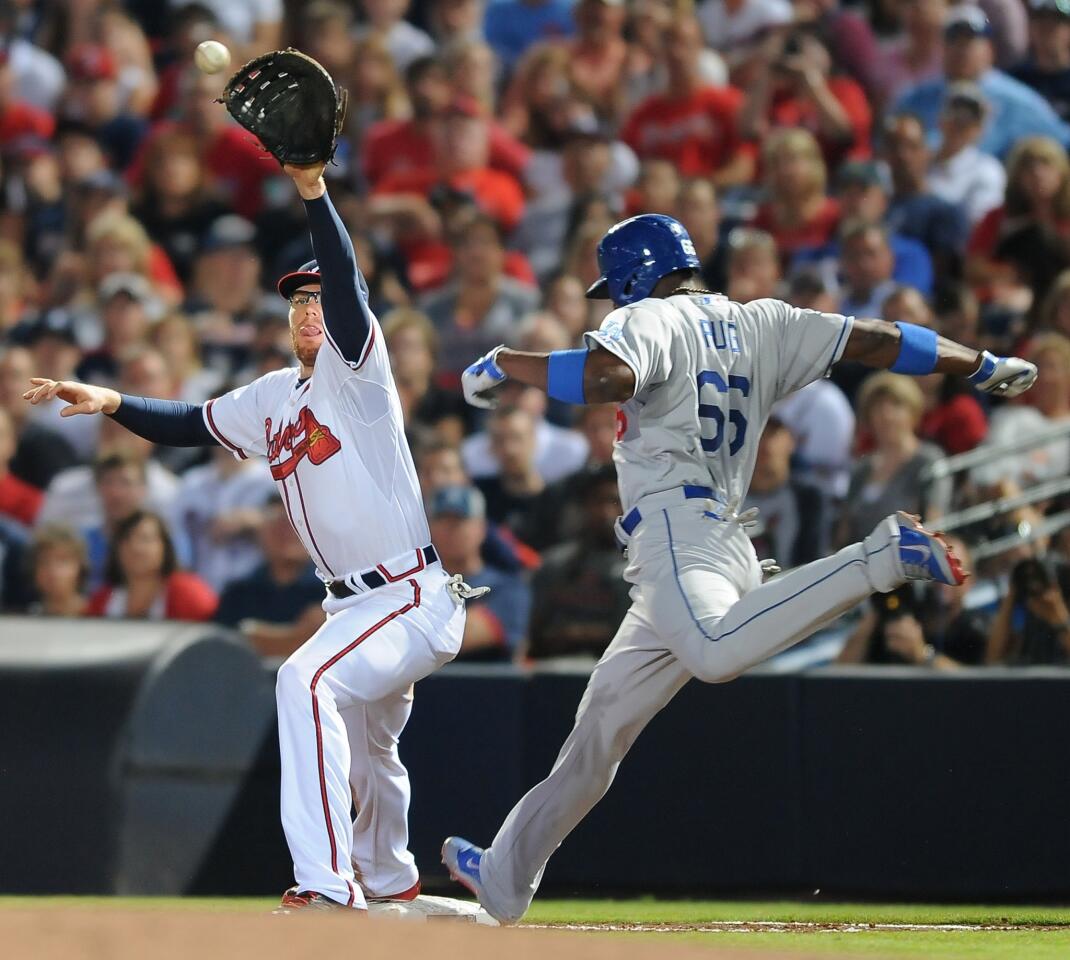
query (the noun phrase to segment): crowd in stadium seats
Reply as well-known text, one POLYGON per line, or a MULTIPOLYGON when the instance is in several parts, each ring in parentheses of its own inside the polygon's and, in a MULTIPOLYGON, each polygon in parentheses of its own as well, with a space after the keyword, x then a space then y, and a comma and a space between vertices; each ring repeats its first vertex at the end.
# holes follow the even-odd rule
POLYGON ((571 348, 611 307, 583 296, 597 275, 596 244, 609 225, 638 211, 674 214, 690 229, 707 284, 739 301, 775 296, 806 308, 921 323, 969 345, 1028 357, 1040 366, 1038 385, 1020 401, 1000 404, 941 374, 915 380, 846 364, 782 402, 764 431, 748 505, 761 508, 753 537, 760 556, 800 565, 858 537, 894 508, 933 520, 969 505, 1026 494, 1014 509, 958 527, 961 554, 981 553, 967 588, 905 589, 875 598, 855 620, 840 661, 956 665, 1070 663, 1070 537, 1052 521, 1070 506, 1062 490, 1030 501, 1029 489, 1070 476, 1070 434, 939 480, 928 475, 945 457, 1070 424, 1070 0, 478 0, 3 0, 0 24, 0 609, 44 615, 210 619, 239 630, 264 654, 289 653, 322 623, 322 587, 279 505, 267 465, 214 450, 153 448, 107 418, 61 417, 61 402, 32 408, 20 398, 31 376, 81 379, 136 394, 200 402, 292 361, 286 303, 273 291, 276 278, 312 257, 303 208, 287 176, 217 102, 227 76, 198 73, 191 54, 205 38, 226 42, 238 62, 291 43, 320 60, 351 96, 329 189, 348 226, 391 356, 436 544, 446 568, 493 592, 471 605, 462 658, 492 662, 601 653, 629 605, 612 523, 621 510, 612 460, 614 408, 567 408, 533 389, 507 383, 499 409, 487 415, 464 404, 458 382, 465 365, 500 342, 538 351, 571 348))

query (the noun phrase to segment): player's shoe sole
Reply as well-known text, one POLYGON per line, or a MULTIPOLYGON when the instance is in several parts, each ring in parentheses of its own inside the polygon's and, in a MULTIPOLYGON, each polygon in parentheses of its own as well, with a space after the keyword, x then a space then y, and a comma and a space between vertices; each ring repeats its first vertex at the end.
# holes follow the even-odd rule
POLYGON ((952 548, 941 535, 927 530, 921 524, 918 517, 899 511, 895 516, 899 527, 899 538, 897 546, 898 558, 907 579, 936 581, 955 586, 963 584, 969 575, 952 548))
POLYGON ((315 891, 299 891, 296 887, 292 887, 283 894, 279 906, 272 911, 273 915, 282 916, 289 915, 299 912, 345 911, 363 916, 365 911, 351 910, 344 905, 333 900, 315 891))
POLYGON ((480 865, 484 853, 483 849, 459 837, 448 837, 443 844, 441 852, 442 862, 446 867, 452 879, 466 887, 479 901, 484 910, 499 923, 504 924, 508 921, 499 916, 488 905, 480 874, 480 865))

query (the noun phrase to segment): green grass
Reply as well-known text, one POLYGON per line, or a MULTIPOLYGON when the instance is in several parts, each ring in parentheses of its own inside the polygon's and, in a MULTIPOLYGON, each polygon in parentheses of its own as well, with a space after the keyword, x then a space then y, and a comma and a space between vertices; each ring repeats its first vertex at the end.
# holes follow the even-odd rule
MULTIPOLYGON (((892 958, 946 958, 952 960, 1060 960, 1070 957, 1070 908, 1037 906, 892 904, 807 901, 703 901, 639 899, 635 900, 537 900, 524 921, 534 924, 696 924, 719 921, 768 921, 834 924, 853 923, 996 925, 1020 926, 1024 929, 992 931, 866 931, 716 932, 684 931, 668 933, 647 932, 575 934, 579 936, 609 936, 645 940, 669 946, 671 941, 709 946, 805 953, 810 956, 868 956, 892 958), (1057 926, 1063 929, 1041 931, 1027 928, 1031 925, 1057 926)), ((102 907, 228 912, 267 912, 277 901, 263 898, 206 899, 149 897, 0 897, 0 908, 36 907, 102 907)))

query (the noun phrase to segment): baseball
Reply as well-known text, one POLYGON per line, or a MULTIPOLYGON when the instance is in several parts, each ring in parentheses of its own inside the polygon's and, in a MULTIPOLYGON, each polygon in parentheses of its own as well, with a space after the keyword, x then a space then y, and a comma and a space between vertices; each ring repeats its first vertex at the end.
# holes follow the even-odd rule
POLYGON ((207 74, 215 74, 225 69, 230 63, 231 57, 228 48, 217 40, 206 40, 198 45, 194 54, 195 63, 200 70, 207 74))

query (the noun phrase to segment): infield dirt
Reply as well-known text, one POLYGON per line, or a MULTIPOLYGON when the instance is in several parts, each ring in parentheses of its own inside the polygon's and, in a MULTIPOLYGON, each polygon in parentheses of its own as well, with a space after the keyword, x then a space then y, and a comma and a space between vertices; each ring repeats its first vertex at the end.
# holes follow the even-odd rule
POLYGON ((477 928, 473 925, 439 921, 424 923, 327 914, 281 917, 267 915, 153 910, 118 910, 88 906, 33 909, 14 908, 0 913, 0 957, 6 960, 246 960, 407 960, 426 957, 435 960, 804 960, 818 955, 793 950, 789 953, 698 946, 685 943, 630 942, 627 938, 546 930, 477 928))

